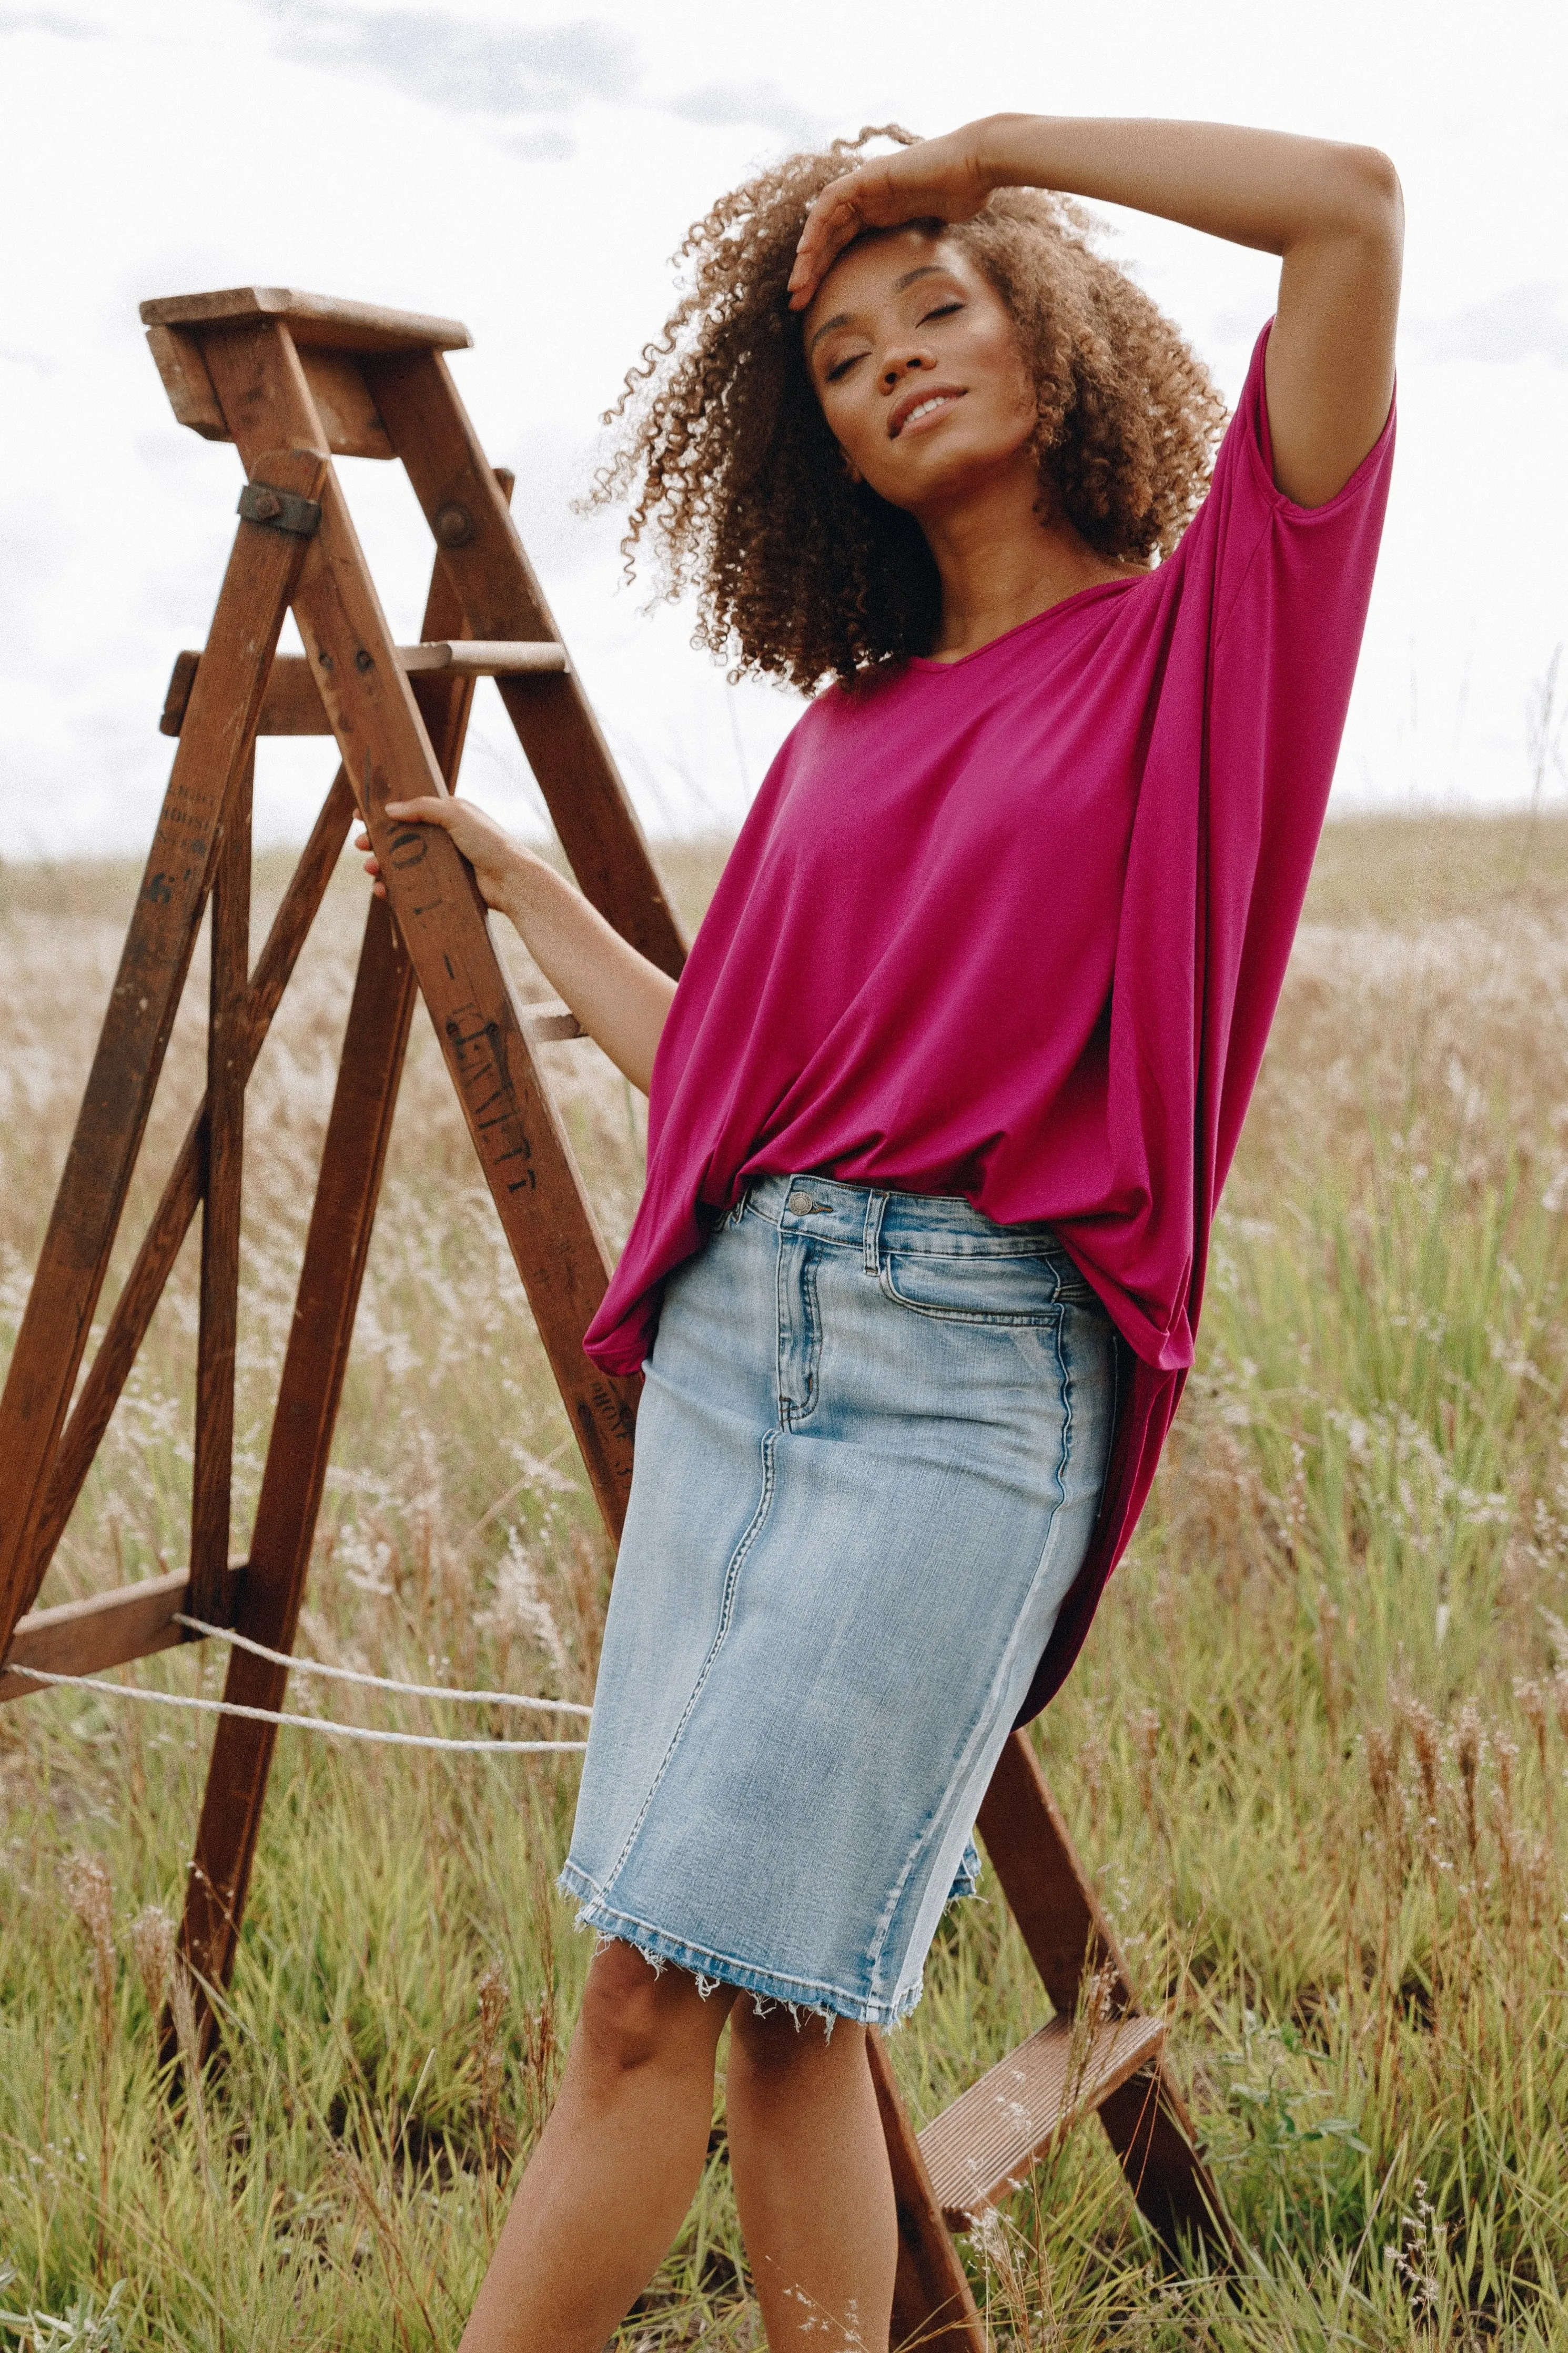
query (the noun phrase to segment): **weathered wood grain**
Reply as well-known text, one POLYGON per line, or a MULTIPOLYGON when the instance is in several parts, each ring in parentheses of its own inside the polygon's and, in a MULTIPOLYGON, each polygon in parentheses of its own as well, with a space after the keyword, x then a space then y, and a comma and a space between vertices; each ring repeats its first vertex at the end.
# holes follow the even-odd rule
MULTIPOLYGON (((195 690, 36 1273, 0 1402, 0 1644, 5 1644, 37 1592, 37 1529, 56 1446, 83 1354, 206 899, 222 820, 252 744, 264 683, 285 610, 296 588, 308 543, 291 534, 242 521, 220 594, 206 660, 195 690)), ((322 453, 296 444, 268 453, 276 486, 311 499, 319 495, 328 463, 322 453)))
MULTIPOLYGON (((280 1652, 292 1650, 415 1003, 415 973, 386 902, 371 899, 263 1478, 237 1630, 280 1652)), ((182 1933, 197 1977, 225 1983, 232 1966, 275 1743, 275 1726, 225 1717, 215 1739, 182 1933)), ((418 691, 432 750, 444 776, 456 781, 472 704, 473 681, 446 673, 420 682, 418 691)), ((288 1670, 236 1650, 231 1655, 225 1696, 242 1704, 281 1709, 288 1670)), ((449 584, 438 565, 432 580, 424 626, 433 635, 459 626, 449 584)))
MULTIPOLYGON (((603 1375, 585 1358, 580 1343, 607 1284, 607 1258, 557 1114, 538 1072, 521 1014, 495 951, 472 872, 443 832, 394 825, 384 816, 387 800, 446 791, 334 474, 321 485, 322 522, 300 574, 293 607, 425 998, 601 1509, 613 1530, 619 1530, 629 1484, 637 1384, 603 1375)), ((205 356, 243 457, 284 441, 310 442, 320 429, 299 359, 284 329, 266 322, 208 338, 205 356)), ((500 487, 486 470, 485 493, 505 515, 500 487)), ((442 570, 461 596, 449 550, 442 547, 442 570)))
POLYGON ((228 1558, 241 1225, 246 1086, 249 1072, 248 972, 254 751, 226 808, 212 893, 205 1176, 194 1440, 190 1569, 192 1613, 212 1623, 221 1604, 228 1558))
MULTIPOLYGON (((196 1614, 184 1572, 177 1572, 30 1613, 18 1622, 0 1672, 0 1704, 33 1695, 46 1688, 10 1670, 24 1665, 72 1675, 97 1674, 193 1639, 174 1620, 175 1613, 196 1614)), ((231 1566, 226 1574, 216 1610, 206 1620, 211 1623, 226 1623, 241 1573, 231 1566)))
MULTIPOLYGON (((387 428, 439 541, 474 638, 560 641, 560 635, 507 508, 490 485, 485 458, 445 363, 434 350, 367 363, 367 375, 387 428), (442 539, 443 520, 450 515, 467 518, 467 537, 442 539)), ((500 681, 500 691, 576 880, 586 896, 631 944, 673 977, 682 969, 686 946, 610 751, 578 679, 570 670, 555 680, 500 681)))
POLYGON ((921 2353, 987 2353, 985 2331, 961 2261, 952 2241, 918 2141, 903 2106, 880 2034, 872 2028, 867 2033, 867 2051, 892 2176, 899 2234, 892 2336, 894 2347, 921 2348, 921 2353))

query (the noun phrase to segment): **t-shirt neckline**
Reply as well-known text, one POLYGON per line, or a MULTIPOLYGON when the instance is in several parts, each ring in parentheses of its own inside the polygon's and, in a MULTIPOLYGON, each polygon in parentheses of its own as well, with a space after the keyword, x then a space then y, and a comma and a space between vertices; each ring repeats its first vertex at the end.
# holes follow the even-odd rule
POLYGON ((956 672, 1023 634, 1052 620, 1068 609, 1108 596, 1118 596, 1141 586, 1158 575, 1156 571, 1122 578, 1093 583, 1068 594, 1042 610, 954 659, 945 660, 931 657, 908 656, 909 667, 924 671, 956 672))

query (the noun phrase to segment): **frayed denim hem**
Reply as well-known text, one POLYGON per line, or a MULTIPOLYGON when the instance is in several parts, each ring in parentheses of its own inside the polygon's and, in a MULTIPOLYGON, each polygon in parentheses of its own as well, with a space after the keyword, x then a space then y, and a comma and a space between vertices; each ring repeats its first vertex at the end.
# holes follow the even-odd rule
POLYGON ((835 2019, 894 2029, 909 2016, 922 1996, 923 1979, 891 2002, 861 1999, 840 1989, 776 1974, 693 1947, 645 1922, 616 1911, 570 1862, 560 1873, 557 1886, 578 1901, 576 1926, 595 1931, 602 1939, 632 1945, 658 1971, 669 1963, 692 1975, 704 1999, 723 1984, 751 1994, 760 2009, 777 2005, 788 2008, 797 2020, 803 2015, 821 2017, 829 2034, 835 2019))

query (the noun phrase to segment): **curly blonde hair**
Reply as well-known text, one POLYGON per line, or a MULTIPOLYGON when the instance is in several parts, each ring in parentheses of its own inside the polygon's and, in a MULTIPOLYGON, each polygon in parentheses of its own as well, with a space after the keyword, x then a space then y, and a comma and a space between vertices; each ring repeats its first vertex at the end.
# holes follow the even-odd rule
MULTIPOLYGON (((688 233, 675 261, 691 266, 688 288, 602 422, 623 428, 618 447, 595 479, 592 504, 629 498, 629 526, 622 545, 630 573, 645 539, 658 550, 670 597, 696 591, 697 643, 732 659, 732 675, 770 674, 808 693, 830 676, 850 687, 876 668, 930 649, 941 612, 938 571, 916 521, 847 474, 808 374, 799 316, 788 310, 787 283, 805 213, 817 194, 878 137, 912 145, 913 134, 889 124, 778 163, 723 197, 688 233)), ((1110 558, 1148 561, 1169 554, 1204 494, 1226 409, 1205 368, 1148 296, 1091 247, 1092 218, 1056 193, 1006 188, 966 225, 920 224, 965 250, 1011 311, 1037 391, 1035 438, 1043 512, 1063 512, 1093 547, 1110 558)))

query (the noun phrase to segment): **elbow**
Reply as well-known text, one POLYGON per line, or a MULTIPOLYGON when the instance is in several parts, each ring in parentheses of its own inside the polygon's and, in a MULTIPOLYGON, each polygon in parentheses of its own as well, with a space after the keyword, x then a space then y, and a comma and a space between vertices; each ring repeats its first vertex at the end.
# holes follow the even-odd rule
POLYGON ((1352 219, 1360 232, 1399 251, 1403 242, 1404 211, 1402 188, 1394 164, 1385 153, 1375 148, 1357 146, 1342 149, 1345 177, 1344 195, 1352 219))

